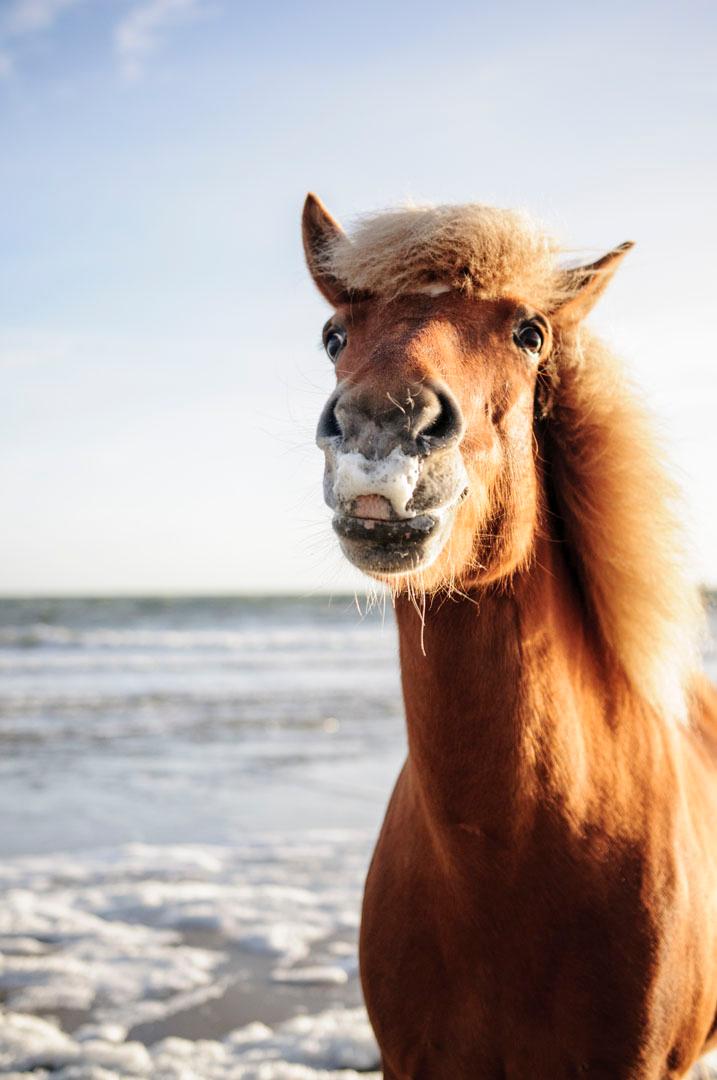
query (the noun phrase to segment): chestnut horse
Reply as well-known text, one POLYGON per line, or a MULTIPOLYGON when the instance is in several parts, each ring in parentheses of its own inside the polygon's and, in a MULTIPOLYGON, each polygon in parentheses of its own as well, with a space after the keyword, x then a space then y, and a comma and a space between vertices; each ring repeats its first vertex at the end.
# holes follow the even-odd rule
POLYGON ((620 367, 582 323, 631 244, 624 244, 590 265, 565 268, 553 243, 526 217, 478 205, 404 209, 367 219, 347 236, 314 196, 307 197, 302 230, 310 274, 334 310, 322 334, 338 380, 319 422, 318 441, 326 456, 325 495, 343 551, 351 562, 394 591, 409 752, 391 799, 366 882, 360 945, 362 983, 386 1078, 410 1080, 559 1080, 578 1077, 629 1080, 683 1077, 717 1036, 717 694, 698 669, 699 603, 684 571, 674 493, 648 422, 620 367))

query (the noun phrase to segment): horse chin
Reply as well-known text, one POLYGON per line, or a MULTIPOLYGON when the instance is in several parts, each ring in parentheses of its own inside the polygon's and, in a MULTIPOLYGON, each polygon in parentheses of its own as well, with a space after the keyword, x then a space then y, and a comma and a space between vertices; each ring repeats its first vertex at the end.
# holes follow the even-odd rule
POLYGON ((389 521, 381 521, 336 514, 333 520, 333 526, 339 538, 343 553, 352 564, 365 573, 394 587, 399 584, 401 578, 407 579, 429 569, 436 561, 447 543, 453 522, 454 509, 437 512, 420 514, 408 519, 389 521))

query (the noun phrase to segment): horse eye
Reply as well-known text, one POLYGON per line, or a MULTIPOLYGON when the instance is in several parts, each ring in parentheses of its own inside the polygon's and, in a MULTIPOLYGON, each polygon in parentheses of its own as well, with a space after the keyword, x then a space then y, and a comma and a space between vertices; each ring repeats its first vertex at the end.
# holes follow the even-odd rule
POLYGON ((529 323, 520 328, 515 335, 515 339, 520 348, 534 354, 538 354, 542 348, 544 343, 544 338, 542 332, 535 324, 529 323))
POLYGON ((346 336, 345 332, 334 328, 327 333, 324 343, 326 351, 330 359, 335 363, 341 351, 346 343, 346 336))

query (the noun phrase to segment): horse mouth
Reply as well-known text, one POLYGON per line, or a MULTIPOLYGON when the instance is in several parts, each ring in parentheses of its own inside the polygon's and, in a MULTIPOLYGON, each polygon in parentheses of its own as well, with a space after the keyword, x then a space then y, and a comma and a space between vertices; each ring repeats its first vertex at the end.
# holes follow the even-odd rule
POLYGON ((437 552, 434 542, 441 530, 443 515, 424 513, 400 520, 389 520, 367 517, 361 517, 339 512, 333 517, 333 527, 340 539, 345 555, 355 565, 366 572, 377 574, 397 574, 410 572, 428 564, 437 552))

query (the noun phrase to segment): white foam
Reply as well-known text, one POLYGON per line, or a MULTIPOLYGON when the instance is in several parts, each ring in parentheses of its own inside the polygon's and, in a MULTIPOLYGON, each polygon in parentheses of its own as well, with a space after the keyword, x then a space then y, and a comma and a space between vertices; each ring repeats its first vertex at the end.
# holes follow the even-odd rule
POLYGON ((347 503, 363 495, 378 495, 388 499, 398 517, 411 517, 406 508, 412 497, 419 479, 420 463, 418 456, 405 454, 399 447, 394 447, 390 454, 380 459, 368 459, 361 453, 353 451, 336 453, 335 464, 334 493, 337 501, 347 503))
POLYGON ((233 1031, 221 1040, 190 1040, 173 1037, 161 1040, 148 1049, 136 1041, 117 1043, 114 1032, 97 1031, 92 1038, 79 1039, 61 1032, 55 1024, 34 1016, 8 1013, 0 1014, 0 1069, 6 1078, 23 1076, 30 1072, 40 1080, 51 1073, 53 1080, 115 1080, 133 1077, 151 1077, 155 1080, 380 1080, 377 1057, 376 1047, 363 1009, 332 1008, 313 1016, 300 1016, 272 1028, 256 1022, 233 1031))
POLYGON ((349 973, 345 968, 337 965, 316 965, 312 966, 293 968, 277 968, 272 973, 272 981, 283 983, 294 983, 308 985, 342 985, 348 981, 349 973))
POLYGON ((332 1008, 317 1015, 297 1017, 273 1030, 260 1023, 246 1026, 219 1040, 165 1039, 148 1048, 127 1038, 135 1025, 159 1021, 222 997, 234 982, 247 980, 247 961, 237 961, 235 946, 276 958, 271 978, 276 982, 339 988, 357 973, 356 934, 363 876, 370 842, 365 833, 335 831, 301 835, 257 837, 233 847, 194 845, 131 845, 89 853, 7 859, 0 868, 0 888, 6 899, 0 910, 0 985, 7 1008, 0 1016, 0 1074, 9 1076, 35 1070, 39 1078, 52 1069, 53 1080, 112 1080, 116 1077, 199 1078, 312 1080, 319 1077, 350 1078, 377 1065, 376 1049, 363 1009, 332 1008), (69 1010, 85 1011, 87 1019, 71 1034, 31 1013, 69 1010), (183 936, 198 930, 211 935, 211 947, 191 946, 183 936))

